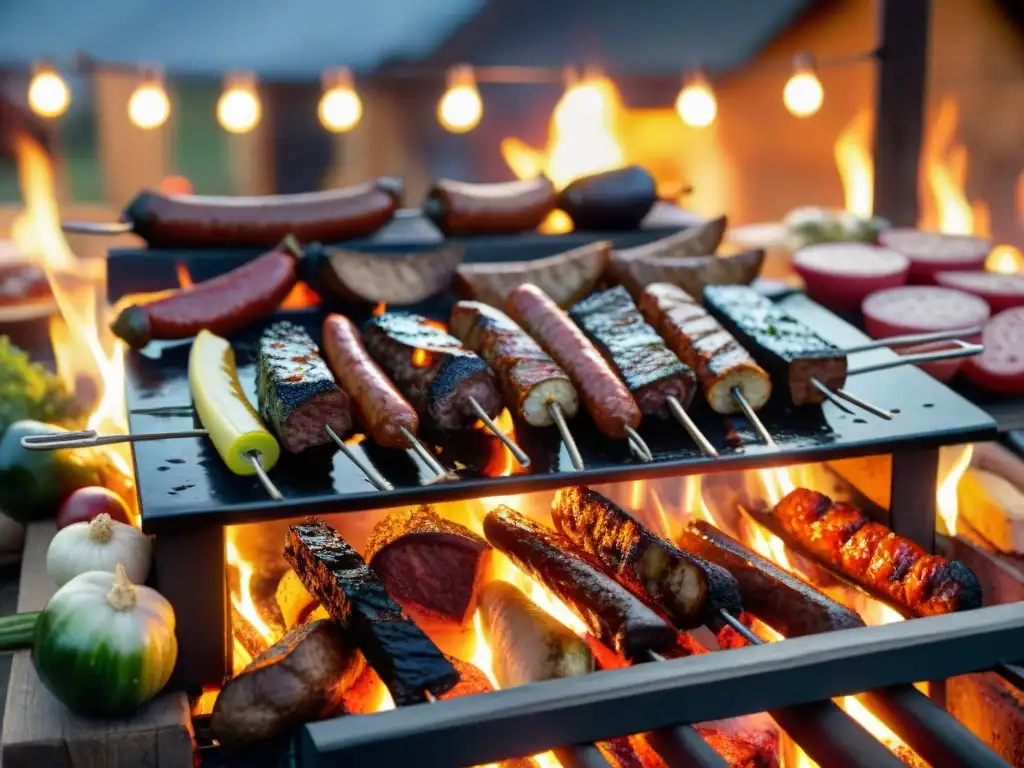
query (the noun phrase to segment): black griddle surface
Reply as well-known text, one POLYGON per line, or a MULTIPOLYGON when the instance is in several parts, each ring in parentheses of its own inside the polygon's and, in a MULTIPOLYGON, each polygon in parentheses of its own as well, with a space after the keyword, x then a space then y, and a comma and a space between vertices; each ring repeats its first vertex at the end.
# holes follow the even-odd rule
MULTIPOLYGON (((600 434, 584 414, 569 422, 588 469, 575 473, 555 430, 517 429, 517 440, 532 458, 532 467, 508 476, 490 476, 515 465, 496 440, 483 433, 462 434, 443 446, 438 458, 447 466, 458 468, 459 481, 424 485, 429 473, 405 452, 384 450, 365 439, 359 447, 396 489, 389 492, 378 491, 344 455, 331 445, 296 456, 285 455, 270 474, 287 501, 272 502, 256 479, 231 474, 206 438, 140 442, 133 445, 143 526, 147 532, 181 530, 197 525, 221 525, 398 506, 422 502, 498 496, 558 488, 570 483, 593 483, 775 466, 994 438, 997 426, 985 412, 919 370, 907 367, 851 377, 846 389, 898 415, 890 422, 866 414, 850 416, 828 402, 822 407, 797 408, 773 401, 760 414, 781 450, 766 448, 743 417, 722 417, 708 411, 700 401, 693 411, 695 420, 722 455, 717 459, 705 459, 678 423, 648 421, 639 429, 656 457, 652 465, 636 461, 623 441, 611 441, 600 434)), ((187 380, 187 362, 191 341, 150 344, 144 351, 128 353, 126 382, 130 430, 134 434, 191 429, 196 426, 187 380)), ((839 346, 853 346, 867 337, 801 294, 782 299, 787 310, 839 346)), ((233 339, 242 387, 255 402, 254 346, 263 326, 283 316, 308 328, 318 340, 323 310, 282 313, 233 339)), ((454 299, 447 298, 409 309, 445 321, 454 299)), ((885 349, 852 356, 851 367, 894 356, 885 349)), ((357 323, 368 318, 367 308, 349 311, 357 323)))

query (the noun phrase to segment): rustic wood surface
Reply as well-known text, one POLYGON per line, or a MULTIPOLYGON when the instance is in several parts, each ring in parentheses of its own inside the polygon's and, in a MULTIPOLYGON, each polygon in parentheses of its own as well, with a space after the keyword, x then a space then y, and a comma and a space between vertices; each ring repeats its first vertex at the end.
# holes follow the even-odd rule
MULTIPOLYGON (((44 689, 36 673, 28 650, 13 655, 3 724, 2 765, 6 768, 187 768, 193 765, 192 729, 187 700, 183 693, 164 694, 145 707, 133 719, 91 720, 73 715, 44 689)), ((34 523, 27 527, 17 606, 18 611, 41 610, 55 589, 45 571, 45 552, 55 531, 53 522, 34 523)))

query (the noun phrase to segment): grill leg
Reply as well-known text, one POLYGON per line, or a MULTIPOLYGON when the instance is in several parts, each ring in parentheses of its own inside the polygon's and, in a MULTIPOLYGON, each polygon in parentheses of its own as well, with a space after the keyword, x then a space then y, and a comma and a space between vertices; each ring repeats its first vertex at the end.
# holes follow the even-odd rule
POLYGON ((889 526, 892 531, 915 542, 929 553, 935 553, 936 495, 938 486, 939 448, 927 448, 894 453, 892 458, 891 497, 889 516, 889 526))
POLYGON ((190 692, 197 692, 204 686, 220 686, 229 670, 230 649, 226 608, 225 549, 223 527, 212 526, 188 533, 161 533, 156 537, 155 562, 156 587, 168 600, 174 609, 177 623, 178 657, 171 683, 190 692))

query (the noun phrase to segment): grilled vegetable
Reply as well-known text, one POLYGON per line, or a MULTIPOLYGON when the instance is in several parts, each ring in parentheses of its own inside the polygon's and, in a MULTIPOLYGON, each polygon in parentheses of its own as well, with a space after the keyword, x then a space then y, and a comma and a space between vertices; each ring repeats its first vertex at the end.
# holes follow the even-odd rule
POLYGON ((364 551, 364 558, 381 579, 389 594, 423 627, 429 629, 436 624, 449 629, 467 626, 475 610, 481 582, 490 564, 492 550, 486 542, 467 528, 442 517, 430 506, 424 505, 415 509, 394 511, 373 528, 364 551))
POLYGON ((291 526, 285 542, 285 557, 295 570, 306 588, 328 612, 332 618, 344 626, 389 690, 396 706, 425 701, 425 692, 441 695, 459 682, 455 668, 390 597, 381 581, 354 549, 331 528, 319 520, 311 519, 306 522, 291 526))
POLYGON ((532 426, 544 427, 553 425, 550 404, 558 404, 567 418, 572 418, 578 410, 579 399, 575 388, 566 374, 532 338, 510 318, 501 311, 480 302, 461 301, 452 309, 451 328, 466 346, 478 353, 495 372, 503 397, 515 414, 532 426))
POLYGON ((13 344, 7 336, 0 336, 0 436, 11 425, 20 420, 33 419, 45 422, 64 422, 76 420, 82 416, 82 406, 66 388, 63 380, 37 363, 33 363, 25 353, 13 344))
POLYGON ((505 688, 558 678, 587 674, 595 669, 595 663, 587 644, 549 614, 540 608, 516 587, 505 581, 496 580, 487 585, 481 593, 480 604, 484 632, 494 659, 494 672, 500 686, 505 688))
POLYGON ((704 292, 704 303, 710 312, 737 340, 773 378, 773 384, 784 386, 794 405, 821 404, 826 396, 814 386, 815 380, 832 390, 840 388, 845 384, 847 365, 845 353, 820 337, 809 327, 792 317, 757 290, 746 286, 708 286, 704 292))
POLYGON ((109 716, 129 714, 158 694, 169 679, 177 658, 174 612, 169 602, 153 589, 130 583, 123 568, 117 567, 117 574, 97 571, 81 574, 57 590, 38 619, 33 650, 34 665, 45 687, 72 711, 87 716, 109 716))
POLYGON ((645 597, 681 627, 688 628, 702 624, 722 609, 738 615, 742 610, 738 583, 726 570, 682 550, 653 534, 627 512, 602 495, 585 487, 578 486, 558 490, 552 504, 552 519, 556 530, 579 548, 596 557, 619 582, 645 597))
POLYGON ((575 230, 635 230, 657 201, 657 192, 654 178, 647 170, 638 166, 628 166, 622 168, 594 174, 576 179, 563 189, 558 198, 558 207, 572 219, 575 230))
POLYGON ((715 253, 724 235, 727 224, 727 218, 722 216, 699 225, 682 230, 669 236, 627 249, 616 250, 614 254, 618 263, 625 263, 639 259, 656 260, 660 259, 703 256, 715 253))
POLYGON ((684 408, 689 406, 696 388, 695 374, 666 346, 664 341, 651 326, 646 323, 626 289, 620 286, 610 290, 593 294, 572 308, 569 314, 617 371, 644 414, 666 418, 670 416, 668 397, 675 397, 684 408))
POLYGON ((597 284, 606 268, 610 257, 611 242, 599 241, 544 258, 526 261, 462 264, 457 268, 454 286, 460 295, 502 308, 513 290, 524 283, 531 283, 543 289, 559 306, 566 308, 590 293, 597 284))
POLYGON ((269 471, 276 463, 280 455, 279 444, 266 428, 245 396, 237 377, 234 352, 226 340, 204 330, 195 337, 189 357, 189 383, 197 415, 222 459, 232 472, 239 475, 254 475, 256 471, 249 455, 258 456, 263 468, 269 471))
POLYGON ((755 249, 724 256, 697 256, 645 258, 626 260, 619 254, 613 254, 608 272, 612 278, 626 287, 634 297, 638 297, 647 285, 660 282, 673 284, 680 287, 693 296, 700 296, 704 288, 710 285, 749 284, 761 273, 765 255, 764 250, 755 249))
POLYGON ((546 587, 567 605, 585 623, 591 635, 630 660, 643 658, 647 652, 665 650, 675 645, 677 632, 642 602, 638 597, 604 573, 599 563, 590 556, 574 551, 571 541, 501 504, 486 515, 483 526, 485 535, 490 543, 509 557, 515 565, 546 587))
POLYGON ((108 514, 102 514, 88 522, 75 523, 59 531, 50 542, 46 558, 46 571, 57 586, 62 586, 76 576, 91 571, 102 571, 114 573, 117 567, 123 567, 131 582, 144 583, 149 573, 153 548, 148 537, 132 525, 114 521, 108 514))
POLYGON ((363 253, 315 244, 306 249, 306 258, 312 260, 318 277, 317 287, 323 286, 327 293, 342 299, 359 301, 374 304, 382 301, 390 305, 406 305, 418 303, 445 290, 451 282, 454 271, 465 255, 465 249, 460 246, 448 245, 436 251, 412 253, 363 253))
POLYGON ((87 523, 101 514, 108 514, 112 520, 120 523, 131 524, 129 509, 121 497, 106 488, 93 486, 75 490, 62 504, 56 518, 56 525, 59 530, 69 526, 74 523, 87 523))

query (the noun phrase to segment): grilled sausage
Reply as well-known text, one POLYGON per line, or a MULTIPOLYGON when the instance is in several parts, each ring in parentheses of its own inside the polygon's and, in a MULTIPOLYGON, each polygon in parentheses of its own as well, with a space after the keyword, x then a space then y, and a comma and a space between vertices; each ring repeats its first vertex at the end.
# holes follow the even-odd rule
POLYGON ((401 202, 401 180, 383 178, 355 186, 318 192, 286 195, 245 197, 222 197, 187 195, 170 196, 151 191, 142 192, 126 207, 125 218, 133 224, 133 231, 152 247, 169 248, 224 248, 268 247, 290 233, 303 244, 316 241, 330 243, 370 235, 389 221, 401 202))
POLYGON ((814 385, 815 380, 832 390, 840 388, 846 383, 847 358, 844 352, 821 338, 810 327, 790 316, 764 295, 748 285, 707 286, 704 291, 704 303, 710 312, 752 355, 757 362, 773 375, 775 386, 781 385, 794 405, 821 404, 826 396, 814 385))
POLYGON ((569 378, 530 336, 504 313, 483 303, 472 301, 461 301, 456 304, 451 314, 451 330, 469 348, 481 356, 496 373, 499 386, 505 400, 519 417, 532 426, 544 427, 553 425, 550 404, 558 404, 568 418, 574 417, 578 409, 578 395, 569 378))
POLYGON ((366 349, 420 414, 442 430, 470 429, 479 418, 469 402, 473 397, 492 419, 501 411, 503 405, 495 384, 494 375, 483 360, 431 321, 417 315, 388 312, 372 319, 366 325, 363 335, 366 349))
POLYGON ((696 386, 694 374, 666 345, 664 341, 643 318, 625 287, 619 286, 607 291, 592 294, 570 310, 570 316, 598 348, 619 374, 644 415, 650 415, 665 419, 671 415, 668 403, 670 397, 676 398, 684 408, 690 405, 696 386))
POLYGON ((742 410, 732 393, 734 387, 739 390, 754 410, 762 408, 771 395, 771 380, 732 336, 697 302, 684 291, 676 286, 666 283, 655 283, 645 289, 640 300, 640 310, 645 318, 665 340, 669 346, 696 374, 709 405, 716 413, 725 414, 736 413, 742 410))
POLYGON ((530 283, 518 287, 510 294, 507 305, 508 314, 534 338, 571 378, 596 424, 605 435, 617 439, 627 438, 625 427, 638 428, 641 418, 640 409, 630 393, 600 353, 565 313, 542 291, 530 283))
POLYGON ((573 550, 571 541, 501 504, 486 515, 483 525, 485 536, 492 545, 510 558, 515 565, 546 587, 569 607, 586 625, 590 633, 601 642, 631 660, 642 659, 647 652, 666 650, 675 644, 677 632, 641 601, 638 597, 604 573, 599 563, 588 555, 573 550))
POLYGON ((253 660, 239 675, 225 683, 215 703, 211 717, 211 729, 225 746, 235 747, 274 737, 306 722, 345 712, 343 694, 360 676, 365 666, 364 657, 337 624, 328 620, 317 620, 291 630, 280 640, 253 660))
POLYGON ((151 339, 168 340, 190 338, 205 329, 219 336, 228 335, 272 313, 286 297, 296 283, 299 260, 302 254, 294 238, 286 237, 277 248, 227 273, 145 304, 125 307, 111 325, 112 332, 134 348, 143 348, 151 339))
POLYGON ((376 443, 386 448, 401 449, 408 447, 408 442, 401 430, 402 426, 415 436, 419 425, 419 418, 414 408, 408 403, 366 351, 355 325, 344 315, 332 314, 326 317, 323 324, 322 337, 325 356, 336 379, 354 403, 360 419, 376 443))
POLYGON ((313 340, 305 330, 289 322, 279 322, 269 327, 260 338, 257 368, 257 398, 261 416, 288 452, 297 453, 315 446, 326 444, 331 440, 324 426, 330 426, 338 435, 345 436, 351 431, 352 423, 349 397, 339 388, 313 340))
POLYGON ((687 551, 727 569, 738 583, 744 607, 785 637, 792 637, 864 626, 859 616, 758 555, 713 526, 702 521, 693 521, 677 538, 678 544, 687 551))
POLYGON ((558 195, 553 183, 542 175, 529 180, 492 184, 475 184, 445 179, 437 180, 428 192, 423 204, 424 213, 447 237, 463 237, 477 235, 512 234, 536 229, 555 208, 558 195))
POLYGON ((665 613, 682 629, 701 625, 723 609, 737 616, 742 610, 739 588, 734 578, 724 569, 680 549, 653 534, 627 512, 602 495, 585 487, 579 486, 560 489, 554 497, 551 514, 555 529, 580 549, 595 557, 618 581, 639 594, 665 613))
POLYGON ((872 589, 877 590, 921 617, 979 608, 982 602, 981 587, 975 574, 963 563, 928 554, 914 543, 869 520, 862 512, 845 503, 835 503, 825 495, 806 489, 796 489, 783 498, 772 512, 788 533, 814 554, 845 575, 872 589))

